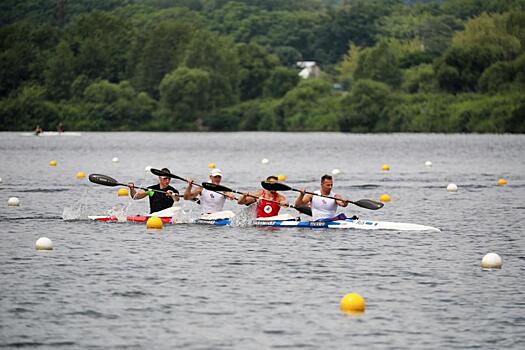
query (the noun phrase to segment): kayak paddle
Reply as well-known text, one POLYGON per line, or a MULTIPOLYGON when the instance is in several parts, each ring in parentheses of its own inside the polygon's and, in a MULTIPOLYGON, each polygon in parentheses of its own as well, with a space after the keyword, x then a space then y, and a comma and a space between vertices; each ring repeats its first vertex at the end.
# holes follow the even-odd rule
MULTIPOLYGON (((339 199, 334 197, 317 194, 312 192, 304 191, 304 193, 317 196, 338 200, 341 200, 346 202, 351 203, 360 207, 372 210, 377 210, 383 207, 384 205, 383 203, 379 202, 369 199, 361 199, 356 201, 352 201, 345 199, 339 199)), ((279 191, 289 191, 291 190, 297 192, 302 192, 299 190, 291 187, 285 184, 277 182, 272 182, 262 181, 261 183, 262 187, 268 190, 279 191)))
MULTIPOLYGON (((173 178, 189 183, 187 179, 181 177, 158 169, 152 168, 150 170, 153 174, 157 176, 161 176, 173 178)), ((215 191, 211 189, 207 188, 207 189, 211 191, 219 194, 225 197, 229 197, 226 194, 219 192, 216 189, 215 191)), ((203 188, 206 188, 196 183, 193 183, 193 185, 203 188)), ((236 199, 237 200, 238 199, 234 197, 234 199, 236 199)))
MULTIPOLYGON (((213 184, 214 183, 202 183, 202 187, 209 190, 214 192, 219 191, 230 192, 240 194, 242 195, 243 193, 232 189, 225 186, 213 184)), ((287 203, 286 207, 292 208, 298 211, 303 214, 310 216, 312 216, 312 212, 310 207, 297 207, 287 203)), ((281 204, 278 202, 273 200, 265 199, 266 201, 281 204)), ((259 199, 259 197, 248 194, 248 196, 254 198, 259 199)))
MULTIPOLYGON (((117 186, 121 186, 128 187, 128 185, 126 184, 120 183, 116 180, 113 178, 106 175, 98 174, 90 174, 89 176, 89 180, 94 183, 106 186, 114 187, 117 186)), ((158 190, 149 188, 139 187, 135 186, 135 188, 143 190, 147 192, 155 192, 164 193, 164 195, 167 191, 158 190)), ((177 197, 182 197, 180 194, 174 193, 177 197)))

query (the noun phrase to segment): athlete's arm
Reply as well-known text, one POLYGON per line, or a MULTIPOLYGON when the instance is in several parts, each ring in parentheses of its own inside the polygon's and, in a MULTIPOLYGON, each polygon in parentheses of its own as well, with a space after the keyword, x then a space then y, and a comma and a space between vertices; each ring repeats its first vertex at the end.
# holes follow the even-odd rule
POLYGON ((130 189, 130 194, 131 198, 136 199, 136 200, 141 199, 147 196, 147 194, 145 191, 141 190, 140 190, 137 192, 135 188, 134 183, 131 182, 127 184, 130 189))
POLYGON ((347 201, 343 200, 341 196, 337 194, 333 196, 338 199, 336 201, 336 202, 338 206, 345 207, 347 207, 348 203, 347 201))
POLYGON ((188 178, 187 181, 188 181, 188 185, 185 191, 184 195, 184 199, 186 200, 190 200, 195 198, 202 193, 202 188, 199 188, 194 191, 192 191, 193 184, 193 180, 190 178, 188 178))
POLYGON ((295 206, 302 206, 306 205, 310 203, 313 195, 305 194, 305 191, 302 187, 300 190, 300 193, 298 197, 295 202, 295 206))

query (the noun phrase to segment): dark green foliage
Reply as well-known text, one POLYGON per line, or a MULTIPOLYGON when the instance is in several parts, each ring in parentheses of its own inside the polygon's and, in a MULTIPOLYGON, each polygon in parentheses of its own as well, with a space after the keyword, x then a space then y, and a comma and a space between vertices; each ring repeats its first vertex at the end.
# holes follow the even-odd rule
POLYGON ((238 73, 240 82, 241 100, 247 100, 257 98, 262 96, 264 86, 267 79, 271 78, 271 71, 280 63, 277 57, 268 53, 263 47, 255 44, 238 44, 237 47, 240 68, 238 73))
POLYGON ((401 72, 395 55, 386 42, 381 42, 375 47, 365 50, 359 58, 358 64, 354 76, 355 79, 369 79, 385 83, 393 87, 398 87, 401 82, 401 72))
POLYGON ((186 23, 181 23, 166 21, 160 23, 154 27, 145 31, 133 41, 131 53, 131 62, 130 69, 132 82, 139 90, 144 91, 157 99, 159 96, 159 85, 164 76, 179 65, 182 62, 184 53, 192 37, 194 30, 192 26, 186 23))
POLYGON ((390 106, 390 88, 385 84, 369 80, 360 80, 352 87, 352 92, 341 100, 341 109, 339 119, 340 130, 346 132, 359 132, 386 131, 386 121, 388 117, 387 113, 390 106))
POLYGON ((451 47, 442 58, 436 61, 436 77, 441 88, 445 91, 453 93, 475 91, 477 90, 478 80, 486 68, 504 58, 504 53, 501 49, 491 46, 484 46, 476 44, 470 44, 472 45, 451 47))
POLYGON ((37 125, 52 131, 61 121, 68 130, 242 130, 380 132, 525 132, 525 0, 446 0, 442 1, 362 0, 135 0, 79 1, 5 0, 0 5, 0 130, 31 130, 37 125), (299 79, 297 61, 315 61, 321 70, 320 78, 299 79))
POLYGON ((279 98, 283 96, 290 90, 294 88, 298 83, 300 79, 295 69, 293 69, 282 67, 277 67, 273 69, 264 83, 263 90, 263 95, 266 97, 275 98, 279 98))
POLYGON ((46 59, 50 52, 58 42, 58 34, 55 28, 46 25, 38 26, 34 26, 27 22, 23 22, 0 28, 0 98, 5 96, 16 89, 25 82, 31 81, 39 84, 43 83, 44 75, 43 73, 46 66, 46 59))
POLYGON ((214 90, 210 73, 203 69, 195 68, 180 67, 164 77, 160 85, 161 102, 162 112, 161 117, 170 130, 191 130, 196 128, 196 121, 201 117, 203 112, 211 110, 213 106, 213 94, 214 90))

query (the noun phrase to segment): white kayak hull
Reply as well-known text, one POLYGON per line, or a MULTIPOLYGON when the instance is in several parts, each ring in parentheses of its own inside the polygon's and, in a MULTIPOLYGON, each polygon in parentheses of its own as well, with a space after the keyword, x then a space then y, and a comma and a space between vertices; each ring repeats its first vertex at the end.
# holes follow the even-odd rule
MULTIPOLYGON (((419 231, 440 232, 440 229, 430 226, 417 224, 382 221, 378 221, 359 219, 354 219, 348 218, 344 220, 326 221, 309 221, 287 220, 274 220, 266 218, 265 219, 255 220, 252 222, 252 226, 261 227, 279 227, 288 228, 292 227, 299 228, 322 229, 348 229, 371 230, 409 231, 419 231)), ((227 226, 231 224, 230 218, 223 218, 213 219, 208 216, 204 216, 193 221, 194 224, 200 224, 220 226, 227 226)), ((116 222, 119 220, 114 216, 88 216, 91 220, 107 222, 116 222)), ((146 222, 149 216, 139 216, 129 216, 122 221, 133 222, 146 222)), ((161 217, 163 222, 177 224, 169 217, 161 217)))
POLYGON ((81 136, 81 132, 61 132, 49 131, 45 131, 38 134, 37 134, 33 132, 26 132, 20 133, 20 136, 35 136, 44 137, 55 136, 59 137, 68 136, 72 136, 76 137, 81 136))

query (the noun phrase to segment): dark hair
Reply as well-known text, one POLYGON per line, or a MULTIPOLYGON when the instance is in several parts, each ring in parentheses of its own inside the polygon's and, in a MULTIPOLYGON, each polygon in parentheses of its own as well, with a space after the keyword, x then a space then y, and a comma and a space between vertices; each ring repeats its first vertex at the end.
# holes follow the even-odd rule
POLYGON ((161 171, 171 174, 170 170, 167 168, 162 168, 161 171))
POLYGON ((273 175, 269 176, 266 178, 266 182, 267 180, 268 182, 274 180, 274 181, 278 181, 278 177, 273 175))
POLYGON ((333 177, 330 175, 326 174, 321 177, 321 182, 323 182, 325 180, 333 180, 333 177))

